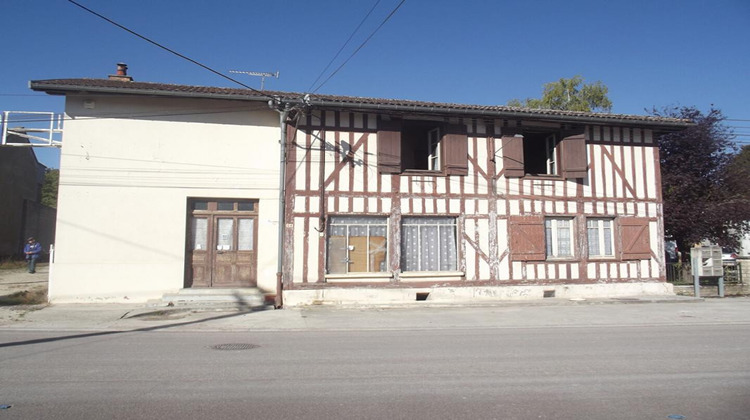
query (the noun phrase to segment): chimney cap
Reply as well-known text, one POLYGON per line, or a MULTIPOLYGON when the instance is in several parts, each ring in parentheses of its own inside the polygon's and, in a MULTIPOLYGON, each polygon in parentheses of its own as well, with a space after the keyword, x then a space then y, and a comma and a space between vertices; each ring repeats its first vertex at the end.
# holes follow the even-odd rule
POLYGON ((128 67, 126 63, 118 62, 117 67, 116 74, 107 76, 110 80, 133 81, 132 77, 127 75, 127 71, 128 67))

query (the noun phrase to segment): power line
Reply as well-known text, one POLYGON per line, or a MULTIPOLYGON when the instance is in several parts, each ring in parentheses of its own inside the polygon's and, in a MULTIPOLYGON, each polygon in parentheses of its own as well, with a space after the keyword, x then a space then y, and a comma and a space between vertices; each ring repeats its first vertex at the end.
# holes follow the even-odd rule
POLYGON ((380 24, 352 53, 344 62, 315 89, 311 92, 314 93, 316 92, 324 85, 348 63, 350 59, 354 57, 369 41, 384 25, 396 12, 403 4, 407 0, 402 0, 388 15, 380 24))
POLYGON ((308 89, 309 92, 320 79, 343 50, 346 47, 353 37, 368 18, 380 2, 380 0, 377 0, 373 6, 350 35, 349 37, 334 56, 325 67, 318 76, 308 89))
POLYGON ((228 76, 201 63, 163 45, 144 36, 98 13, 80 4, 73 0, 69 0, 67 1, 82 9, 116 26, 150 43, 175 55, 207 70, 221 77, 262 95, 270 99, 274 98, 237 80, 228 76))

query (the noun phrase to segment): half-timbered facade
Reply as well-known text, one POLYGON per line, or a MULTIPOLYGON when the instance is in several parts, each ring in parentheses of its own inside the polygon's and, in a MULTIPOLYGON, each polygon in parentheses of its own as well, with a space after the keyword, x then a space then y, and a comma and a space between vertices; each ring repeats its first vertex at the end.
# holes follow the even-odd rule
MULTIPOLYGON (((139 202, 146 199, 161 217, 141 232, 133 216, 120 214, 128 225, 116 230, 107 259, 130 271, 93 295, 112 295, 111 291, 146 289, 152 294, 188 288, 257 286, 283 297, 284 305, 327 303, 388 303, 421 300, 440 300, 619 296, 672 293, 665 281, 662 208, 657 138, 662 132, 682 129, 689 122, 664 118, 328 96, 304 97, 287 93, 84 79, 31 82, 34 89, 68 95, 67 113, 79 120, 64 136, 63 157, 68 149, 73 154, 61 163, 60 213, 69 218, 57 224, 62 276, 56 281, 71 284, 60 296, 86 295, 86 283, 73 283, 73 277, 87 270, 87 263, 74 257, 72 236, 90 237, 93 229, 81 229, 75 222, 78 212, 65 212, 65 195, 110 201, 126 196, 139 202), (147 253, 151 265, 110 255, 123 246, 132 250, 137 237, 155 232, 165 236, 169 251, 147 253), (112 159, 120 152, 128 159, 97 166, 80 149, 96 150, 112 159), (134 273, 146 274, 155 263, 164 279, 127 284, 134 273), (108 175, 106 186, 76 180, 84 175, 108 175), (140 185, 136 181, 148 183, 149 192, 125 188, 140 185), (106 142, 109 137, 128 142, 127 148, 106 142), (84 119, 98 114, 107 117, 105 122, 84 119), (270 98, 276 109, 258 107, 270 98), (160 113, 143 117, 132 116, 158 109, 160 113), (127 118, 114 117, 113 110, 129 113, 127 118), (108 134, 102 122, 118 129, 108 134), (96 100, 96 112, 86 106, 96 100), (279 132, 286 134, 280 149, 279 132), (98 130, 87 132, 86 123, 98 130)), ((88 224, 98 209, 86 209, 88 224)))
POLYGON ((629 121, 617 124, 574 118, 566 120, 558 115, 521 115, 511 118, 495 118, 454 112, 449 106, 423 113, 407 106, 385 113, 353 112, 334 106, 299 117, 289 138, 288 186, 291 195, 287 205, 285 278, 290 302, 298 294, 301 300, 345 301, 373 295, 372 288, 385 290, 383 300, 566 296, 603 296, 667 292, 664 274, 662 241, 663 231, 658 151, 653 128, 629 121))

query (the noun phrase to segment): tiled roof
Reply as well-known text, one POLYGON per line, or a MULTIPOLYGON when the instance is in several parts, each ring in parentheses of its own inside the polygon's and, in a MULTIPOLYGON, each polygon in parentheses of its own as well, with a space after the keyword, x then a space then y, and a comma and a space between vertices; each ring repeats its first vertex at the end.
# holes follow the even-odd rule
MULTIPOLYGON (((627 124, 641 124, 669 129, 679 129, 691 125, 690 121, 665 117, 539 109, 491 105, 474 105, 391 99, 313 94, 309 96, 309 103, 316 106, 333 108, 340 107, 374 111, 395 111, 421 113, 448 114, 458 113, 470 117, 527 118, 627 124)), ((306 94, 300 93, 273 91, 261 91, 246 89, 198 86, 99 79, 79 78, 81 79, 56 79, 31 81, 30 86, 33 90, 44 91, 50 93, 71 93, 75 92, 88 93, 130 94, 245 100, 264 101, 277 97, 287 101, 302 102, 306 94)))

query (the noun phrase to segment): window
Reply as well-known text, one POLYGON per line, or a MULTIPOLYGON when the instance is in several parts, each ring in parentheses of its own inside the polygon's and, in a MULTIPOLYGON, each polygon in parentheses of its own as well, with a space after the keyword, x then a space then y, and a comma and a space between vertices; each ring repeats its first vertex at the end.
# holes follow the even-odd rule
POLYGON ((401 271, 457 271, 456 219, 452 217, 403 217, 401 233, 402 238, 401 247, 401 271))
POLYGON ((427 169, 430 170, 437 171, 441 169, 440 150, 441 150, 440 143, 440 128, 434 128, 429 130, 427 134, 428 139, 427 162, 427 169))
POLYGON ((503 166, 506 177, 522 177, 526 175, 559 176, 565 179, 586 178, 588 168, 586 143, 584 134, 568 135, 561 130, 535 131, 514 127, 504 129, 502 140, 503 166))
POLYGON ((539 133, 525 133, 523 137, 524 169, 524 174, 537 175, 557 175, 556 159, 557 149, 557 138, 556 134, 539 133))
POLYGON ((588 252, 589 257, 614 257, 614 237, 612 232, 613 228, 613 219, 587 219, 588 252))
POLYGON ((548 218, 544 220, 545 232, 545 236, 546 254, 547 258, 564 258, 573 256, 573 223, 572 219, 566 218, 548 218))
POLYGON ((385 272, 387 267, 387 218, 383 217, 347 216, 330 216, 328 226, 328 252, 327 271, 331 274, 363 273, 370 272, 385 272))
POLYGON ((468 139, 465 125, 453 125, 438 121, 388 120, 380 120, 378 134, 378 168, 381 173, 401 173, 407 171, 425 171, 448 175, 466 175, 468 171, 468 139))

